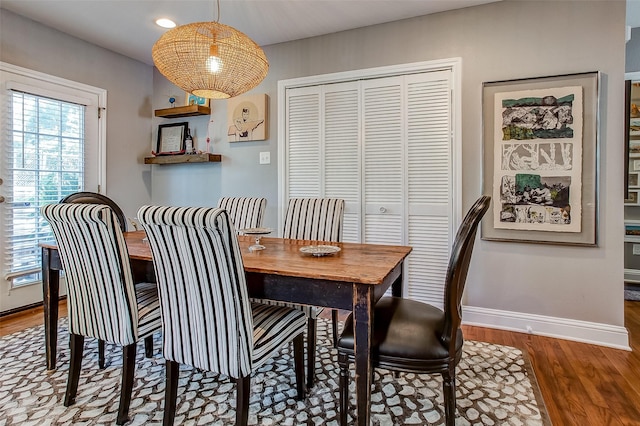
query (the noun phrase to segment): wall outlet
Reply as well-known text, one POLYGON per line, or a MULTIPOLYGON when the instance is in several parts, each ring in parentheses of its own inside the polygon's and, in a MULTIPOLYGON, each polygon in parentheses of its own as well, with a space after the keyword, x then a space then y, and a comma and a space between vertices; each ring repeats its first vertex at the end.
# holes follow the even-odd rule
POLYGON ((270 152, 260 152, 259 163, 262 164, 270 164, 270 152))
POLYGON ((633 255, 640 255, 640 244, 633 244, 633 246, 632 251, 633 255))

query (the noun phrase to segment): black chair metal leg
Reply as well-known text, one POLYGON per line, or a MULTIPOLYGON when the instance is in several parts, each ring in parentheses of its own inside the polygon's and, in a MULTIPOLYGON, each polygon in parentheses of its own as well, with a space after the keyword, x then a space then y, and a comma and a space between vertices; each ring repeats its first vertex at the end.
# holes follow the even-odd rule
POLYGON ((307 389, 309 390, 313 387, 315 379, 315 369, 316 347, 316 339, 317 319, 308 318, 307 341, 307 389))
POLYGON ((105 367, 105 341, 100 339, 98 339, 98 365, 100 369, 104 369, 105 367))
POLYGON ((167 360, 165 364, 166 373, 165 396, 165 404, 163 420, 163 426, 173 426, 176 410, 176 404, 179 374, 179 363, 167 360))
POLYGON ((339 406, 340 426, 347 426, 348 398, 348 382, 349 376, 348 367, 347 356, 342 354, 338 354, 338 362, 340 370, 339 373, 339 406))
POLYGON ((145 357, 148 358, 152 358, 153 356, 153 335, 149 335, 151 336, 147 336, 144 340, 145 350, 145 357))
POLYGON ((295 338, 293 342, 294 346, 294 359, 296 379, 297 395, 297 399, 301 400, 305 399, 306 395, 305 389, 306 389, 305 379, 304 356, 304 334, 302 333, 295 338))
POLYGON ((251 375, 243 377, 236 380, 237 388, 236 420, 236 425, 241 426, 246 426, 248 423, 249 399, 251 383, 251 375))
POLYGON ((84 336, 74 334, 70 334, 70 364, 66 391, 65 393, 64 406, 68 407, 74 404, 78 386, 84 346, 84 336))
POLYGON ((456 408, 456 398, 455 394, 456 390, 455 379, 455 366, 453 366, 452 370, 442 374, 443 378, 443 389, 445 409, 445 418, 446 426, 455 426, 456 408))
POLYGON ((338 334, 338 310, 333 308, 332 313, 332 332, 333 344, 334 348, 337 348, 338 334))
POLYGON ((136 344, 134 343, 123 347, 123 357, 122 378, 120 400, 118 414, 116 424, 121 425, 128 421, 128 415, 134 379, 136 358, 136 344))

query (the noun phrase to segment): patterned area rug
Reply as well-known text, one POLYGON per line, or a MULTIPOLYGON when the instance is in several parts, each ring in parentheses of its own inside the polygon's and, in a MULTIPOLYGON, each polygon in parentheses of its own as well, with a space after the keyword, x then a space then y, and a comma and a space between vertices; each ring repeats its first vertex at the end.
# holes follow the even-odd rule
MULTIPOLYGON (((107 344, 107 366, 103 371, 97 368, 97 344, 95 340, 87 340, 76 404, 68 408, 63 406, 69 359, 67 327, 63 319, 59 331, 58 370, 48 372, 45 367, 42 325, 0 339, 0 426, 19 425, 114 425, 118 405, 121 368, 121 349, 107 344)), ((465 343, 463 358, 457 369, 457 425, 551 425, 529 362, 519 349, 486 343, 469 341, 465 343)), ((292 355, 287 348, 253 375, 249 425, 338 425, 338 368, 327 332, 329 321, 321 319, 318 323, 318 355, 316 367, 317 382, 304 401, 296 401, 292 355)), ((372 423, 376 425, 444 425, 443 401, 440 376, 405 374, 396 379, 392 372, 376 369, 372 394, 372 423)), ((175 425, 233 425, 235 417, 235 385, 226 377, 182 366, 175 425)), ((164 391, 164 361, 160 354, 161 336, 156 334, 155 356, 150 359, 144 358, 144 344, 138 344, 138 362, 128 425, 158 425, 162 423, 164 391)), ((355 407, 354 383, 352 377, 349 421, 353 422, 355 407)))

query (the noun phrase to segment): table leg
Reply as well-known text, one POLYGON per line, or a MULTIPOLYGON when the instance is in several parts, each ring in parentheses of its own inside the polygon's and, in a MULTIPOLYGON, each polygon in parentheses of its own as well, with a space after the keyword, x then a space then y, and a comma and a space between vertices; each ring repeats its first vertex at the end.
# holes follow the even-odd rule
POLYGON ((396 280, 392 283, 392 296, 395 297, 402 298, 403 294, 403 266, 404 265, 400 264, 400 274, 396 280))
POLYGON ((369 426, 370 412, 370 405, 372 377, 372 367, 370 358, 371 338, 373 319, 373 291, 371 286, 361 285, 363 286, 356 285, 354 289, 353 311, 354 327, 355 376, 356 394, 357 424, 361 426, 369 426))
POLYGON ((53 371, 56 367, 57 347, 58 319, 59 283, 59 270, 51 268, 51 249, 42 247, 42 273, 43 295, 44 318, 45 338, 45 349, 47 369, 53 371))

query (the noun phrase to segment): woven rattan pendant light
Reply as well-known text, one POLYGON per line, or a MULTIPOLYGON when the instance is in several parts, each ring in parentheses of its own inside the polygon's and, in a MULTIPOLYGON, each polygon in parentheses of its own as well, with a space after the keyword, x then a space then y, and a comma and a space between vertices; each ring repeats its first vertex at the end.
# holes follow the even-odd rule
MULTIPOLYGON (((193 23, 177 27, 168 31, 160 37, 153 47, 152 56, 155 66, 171 82, 187 92, 199 97, 222 99, 236 96, 246 92, 258 85, 266 77, 269 66, 267 59, 261 48, 245 34, 231 27, 215 21, 193 23)), ((218 1, 218 18, 219 16, 219 0, 218 1)))

